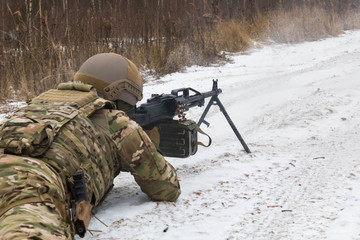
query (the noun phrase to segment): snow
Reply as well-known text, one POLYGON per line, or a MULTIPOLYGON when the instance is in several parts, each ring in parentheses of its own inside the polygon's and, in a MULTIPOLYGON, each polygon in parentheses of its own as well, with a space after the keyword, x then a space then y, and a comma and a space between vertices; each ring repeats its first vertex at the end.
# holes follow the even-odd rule
POLYGON ((11 116, 13 112, 20 108, 25 106, 27 105, 25 102, 21 101, 22 102, 10 101, 6 101, 5 104, 1 105, 0 106, 0 123, 6 118, 11 116))
MULTIPOLYGON (((196 155, 186 159, 166 158, 177 170, 183 192, 176 203, 153 202, 141 191, 129 173, 121 173, 115 180, 114 187, 101 206, 96 208, 96 215, 105 225, 93 218, 85 239, 273 239, 360 239, 360 149, 357 145, 360 141, 360 31, 352 31, 338 37, 294 45, 275 44, 250 51, 246 54, 232 55, 232 63, 207 67, 194 66, 181 73, 168 75, 157 81, 151 81, 144 86, 146 100, 153 93, 170 93, 171 89, 190 87, 202 92, 211 90, 212 79, 219 79, 218 85, 224 91, 219 97, 252 152, 247 155, 216 105, 212 107, 206 119, 211 124, 209 128, 202 126, 203 130, 212 136, 213 144, 208 148, 200 147, 196 155)), ((187 117, 198 120, 204 108, 193 108, 187 117)))

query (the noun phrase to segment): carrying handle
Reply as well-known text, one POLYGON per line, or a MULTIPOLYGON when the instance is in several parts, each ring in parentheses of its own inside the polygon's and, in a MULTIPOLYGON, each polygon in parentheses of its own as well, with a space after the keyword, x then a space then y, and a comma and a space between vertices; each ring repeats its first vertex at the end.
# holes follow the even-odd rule
POLYGON ((209 147, 212 143, 212 141, 211 137, 207 134, 201 129, 200 128, 198 125, 196 128, 196 131, 208 137, 209 141, 207 145, 206 145, 200 141, 197 142, 197 145, 200 145, 205 147, 209 147))

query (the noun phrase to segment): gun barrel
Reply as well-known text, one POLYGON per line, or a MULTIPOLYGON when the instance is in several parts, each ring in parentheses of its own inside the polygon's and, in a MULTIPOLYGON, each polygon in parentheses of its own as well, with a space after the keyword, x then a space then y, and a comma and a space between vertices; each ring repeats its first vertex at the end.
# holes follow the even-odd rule
POLYGON ((185 104, 186 106, 186 110, 187 110, 192 107, 198 106, 200 107, 204 105, 205 98, 211 97, 213 96, 217 96, 223 91, 220 89, 216 89, 214 90, 202 93, 198 92, 195 93, 197 94, 190 96, 185 96, 176 97, 176 101, 180 104, 185 104))
POLYGON ((222 94, 222 90, 220 89, 215 89, 217 90, 213 90, 208 92, 202 93, 202 95, 205 99, 206 98, 214 96, 218 96, 221 92, 222 94))

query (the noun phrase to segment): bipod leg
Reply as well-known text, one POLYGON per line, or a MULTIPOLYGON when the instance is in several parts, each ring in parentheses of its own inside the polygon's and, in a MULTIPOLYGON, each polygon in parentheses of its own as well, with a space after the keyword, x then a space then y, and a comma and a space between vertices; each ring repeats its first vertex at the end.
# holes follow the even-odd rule
POLYGON ((213 96, 210 100, 201 117, 200 116, 200 120, 199 120, 197 125, 200 127, 201 124, 204 123, 208 128, 210 124, 205 120, 204 120, 210 108, 214 103, 214 100, 215 96, 213 96))
POLYGON ((238 131, 236 127, 232 121, 230 117, 221 102, 217 96, 212 96, 200 119, 197 125, 200 127, 200 125, 204 122, 205 125, 209 126, 209 123, 205 120, 204 120, 209 110, 212 105, 218 105, 221 111, 224 115, 232 129, 236 135, 238 139, 242 145, 244 149, 247 153, 251 153, 251 152, 247 145, 238 131))
POLYGON ((217 96, 214 96, 216 103, 219 107, 220 109, 223 113, 228 122, 236 135, 238 139, 242 145, 244 149, 247 153, 251 153, 251 152, 247 145, 241 136, 236 127, 232 121, 230 117, 226 111, 224 106, 223 106, 221 102, 217 96))

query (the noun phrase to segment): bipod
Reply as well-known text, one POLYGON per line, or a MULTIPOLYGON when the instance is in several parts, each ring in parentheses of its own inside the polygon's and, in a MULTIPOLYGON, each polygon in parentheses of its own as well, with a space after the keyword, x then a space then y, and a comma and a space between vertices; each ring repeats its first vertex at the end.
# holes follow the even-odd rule
MULTIPOLYGON (((225 108, 218 97, 218 93, 217 95, 212 96, 201 117, 197 125, 200 126, 203 122, 208 128, 210 124, 205 119, 205 117, 210 109, 211 105, 218 105, 221 111, 224 115, 231 127, 244 149, 247 153, 251 153, 251 152, 247 145, 240 134, 230 117, 225 109, 225 108)), ((212 91, 218 92, 222 92, 218 90, 218 83, 217 85, 218 80, 213 80, 213 84, 212 91)))

